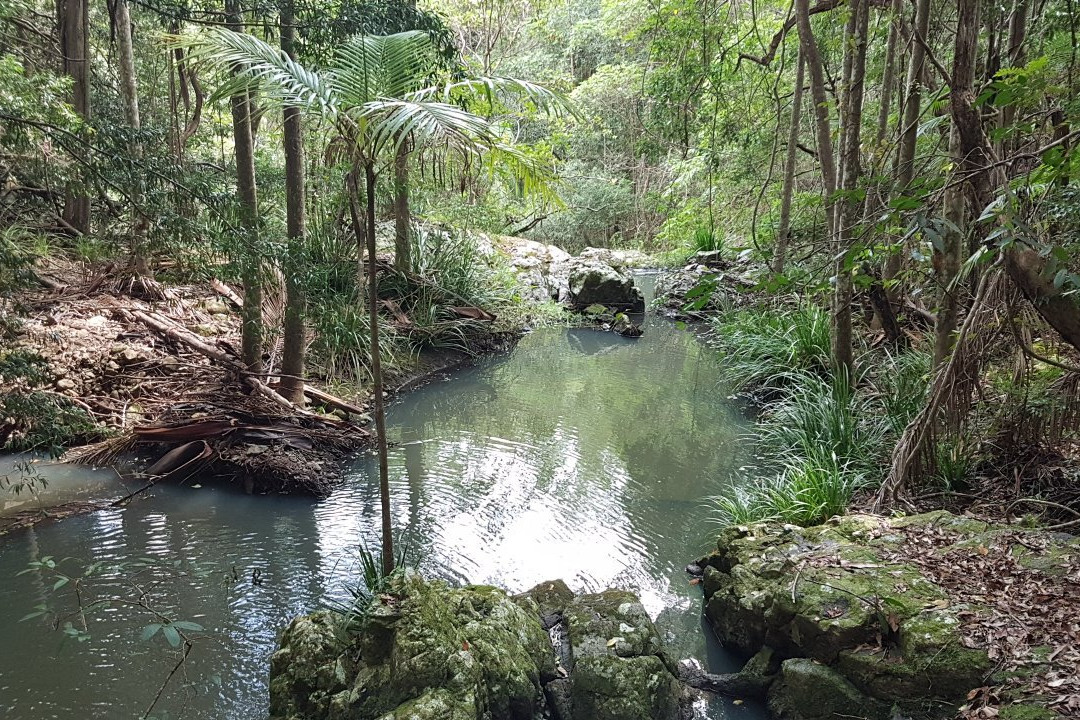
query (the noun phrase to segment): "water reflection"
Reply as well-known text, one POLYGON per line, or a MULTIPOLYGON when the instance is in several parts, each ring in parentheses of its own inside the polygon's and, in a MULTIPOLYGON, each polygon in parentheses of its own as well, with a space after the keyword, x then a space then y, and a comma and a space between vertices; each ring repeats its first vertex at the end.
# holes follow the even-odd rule
MULTIPOLYGON (((717 671, 729 670, 730 660, 706 642, 700 624, 700 591, 689 585, 681 568, 709 545, 701 520, 701 497, 716 493, 739 452, 740 425, 714 384, 715 369, 692 335, 649 319, 644 338, 635 341, 589 330, 540 331, 524 339, 509 357, 492 360, 409 394, 389 410, 394 524, 426 572, 457 580, 499 584, 516 591, 560 576, 578 591, 616 585, 637 591, 678 655, 699 657, 717 671)), ((377 542, 379 504, 373 459, 363 458, 352 469, 349 485, 321 503, 299 498, 254 498, 210 488, 161 488, 129 508, 76 518, 0 540, 0 716, 14 718, 141 716, 177 658, 160 636, 147 643, 138 638, 151 619, 145 612, 117 606, 90 617, 90 641, 67 643, 37 621, 16 622, 50 595, 55 576, 43 572, 16 576, 34 558, 73 556, 72 570, 94 561, 117 562, 150 556, 166 563, 139 578, 155 611, 205 626, 184 669, 165 692, 157 711, 177 717, 265 718, 267 662, 281 627, 293 616, 345 596, 344 584, 355 575, 356 547, 377 542)), ((96 597, 131 594, 129 572, 116 572, 87 584, 96 597)), ((702 718, 751 717, 753 710, 703 706, 702 718)), ((62 590, 66 610, 73 610, 73 599, 62 590)))

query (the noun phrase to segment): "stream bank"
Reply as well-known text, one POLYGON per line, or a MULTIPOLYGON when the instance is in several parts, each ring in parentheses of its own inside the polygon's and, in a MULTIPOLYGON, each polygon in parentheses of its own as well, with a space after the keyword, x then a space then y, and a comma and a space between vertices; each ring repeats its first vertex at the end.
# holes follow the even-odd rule
MULTIPOLYGON (((7 450, 43 450, 55 454, 68 449, 65 459, 99 467, 137 458, 134 467, 149 479, 180 483, 196 475, 236 484, 251 493, 301 493, 324 497, 343 482, 342 465, 348 456, 370 446, 370 389, 363 384, 338 383, 327 390, 310 383, 305 390, 311 410, 292 405, 276 394, 273 376, 247 376, 238 360, 240 296, 223 282, 161 286, 161 296, 150 298, 116 288, 111 266, 92 268, 51 260, 34 271, 42 286, 20 296, 21 315, 4 319, 12 343, 0 357, 0 379, 6 379, 3 401, 9 411, 0 416, 0 439, 7 450)), ((468 341, 456 337, 448 346, 423 347, 389 364, 385 373, 388 395, 408 391, 477 358, 508 351, 527 330, 545 322, 545 304, 574 309, 601 299, 615 308, 643 310, 643 299, 629 275, 606 264, 612 253, 591 250, 573 258, 557 248, 522 239, 476 237, 477 261, 492 273, 503 267, 514 277, 516 304, 502 319, 482 308, 451 307, 468 341), (559 261, 538 274, 538 248, 559 261)), ((384 300, 386 321, 407 331, 413 322, 393 299, 384 300)), ((272 343, 265 360, 272 369, 280 357, 280 343, 272 343)), ((65 516, 80 509, 73 505, 57 511, 65 516)), ((380 259, 380 267, 390 268, 393 257, 380 259)), ((32 522, 32 515, 23 515, 16 525, 32 522)), ((29 476, 3 480, 25 483, 29 476)))
POLYGON ((1076 716, 1080 709, 1080 635, 1073 604, 1080 589, 1080 539, 1068 535, 988 523, 940 511, 895 519, 864 515, 842 516, 816 528, 763 524, 729 528, 720 535, 717 551, 699 560, 708 621, 724 646, 749 654, 767 649, 783 660, 768 690, 769 709, 783 720, 824 720, 837 717, 889 720, 893 718, 1005 718, 1037 720, 1076 716))

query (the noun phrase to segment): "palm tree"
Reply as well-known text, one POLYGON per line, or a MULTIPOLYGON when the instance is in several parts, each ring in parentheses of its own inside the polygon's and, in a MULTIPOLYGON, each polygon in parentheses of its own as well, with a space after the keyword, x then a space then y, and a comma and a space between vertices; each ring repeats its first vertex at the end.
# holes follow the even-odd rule
POLYGON ((205 27, 198 34, 173 38, 174 43, 188 49, 191 59, 232 71, 217 93, 221 97, 256 88, 290 106, 298 107, 335 129, 327 143, 342 143, 349 153, 350 167, 347 180, 351 215, 358 241, 366 240, 371 364, 380 476, 383 572, 391 573, 394 561, 391 525, 383 392, 377 313, 375 195, 381 160, 398 158, 403 147, 409 152, 437 147, 441 157, 487 158, 516 175, 524 192, 552 196, 549 171, 534 164, 526 155, 505 140, 499 124, 466 109, 470 98, 483 98, 490 106, 501 93, 513 92, 540 110, 554 112, 570 108, 560 95, 525 81, 496 78, 478 78, 431 85, 430 81, 436 62, 435 50, 427 32, 411 31, 382 36, 360 35, 341 45, 327 69, 308 69, 278 49, 250 35, 205 27), (365 208, 358 207, 361 181, 364 187, 365 208))

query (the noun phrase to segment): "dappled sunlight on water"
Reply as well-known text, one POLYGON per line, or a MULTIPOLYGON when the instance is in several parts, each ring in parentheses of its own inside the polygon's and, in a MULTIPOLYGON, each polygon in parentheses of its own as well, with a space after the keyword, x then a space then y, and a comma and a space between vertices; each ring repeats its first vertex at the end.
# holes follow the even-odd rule
MULTIPOLYGON (((707 640, 700 621, 700 589, 689 585, 682 567, 708 549, 710 529, 703 516, 702 498, 717 493, 739 460, 741 423, 715 386, 715 366, 692 335, 653 318, 638 342, 590 330, 545 330, 526 337, 509 356, 492 359, 407 395, 388 412, 394 525, 423 571, 453 580, 499 584, 515 592, 560 576, 576 591, 618 586, 637 591, 676 655, 698 657, 716 671, 730 671, 733 661, 707 640)), ((379 504, 374 460, 362 457, 353 467, 348 484, 323 503, 301 498, 248 497, 217 488, 163 487, 128 508, 75 518, 0 539, 0 715, 6 718, 141 717, 178 657, 160 634, 143 642, 141 630, 155 619, 143 607, 120 605, 97 609, 88 616, 89 640, 66 639, 39 620, 17 621, 47 599, 59 608, 75 609, 70 585, 52 593, 57 576, 44 570, 18 575, 32 559, 73 557, 60 567, 75 574, 91 562, 103 561, 104 575, 83 583, 84 602, 115 595, 133 599, 145 590, 145 603, 163 615, 203 625, 187 662, 165 691, 156 712, 173 717, 264 718, 267 710, 266 675, 278 632, 294 616, 347 596, 345 584, 355 578, 358 546, 377 542, 379 504), (154 564, 117 569, 115 564, 142 558, 154 564)), ((714 703, 701 706, 702 718, 760 717, 756 710, 714 703)))

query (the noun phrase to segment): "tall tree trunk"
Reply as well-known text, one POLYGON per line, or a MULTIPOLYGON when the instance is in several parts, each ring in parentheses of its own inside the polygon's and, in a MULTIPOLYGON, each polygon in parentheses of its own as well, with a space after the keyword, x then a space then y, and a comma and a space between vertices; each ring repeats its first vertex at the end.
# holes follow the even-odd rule
POLYGON ((405 274, 411 270, 411 256, 410 231, 411 217, 409 199, 408 143, 408 139, 404 139, 397 149, 395 157, 394 174, 395 248, 395 268, 405 274))
POLYGON ((784 270, 789 239, 791 207, 795 181, 795 174, 804 79, 805 62, 800 52, 798 62, 793 98, 784 173, 779 223, 774 250, 774 272, 781 274, 784 270))
POLYGON ((795 0, 795 5, 801 52, 810 74, 810 85, 815 117, 816 138, 818 147, 818 155, 823 183, 825 211, 830 237, 834 235, 835 227, 833 209, 837 187, 836 168, 830 126, 828 104, 821 58, 810 24, 808 0, 795 0))
MULTIPOLYGON (((115 0, 114 16, 118 53, 118 72, 128 125, 134 135, 138 135, 142 129, 133 48, 132 27, 129 6, 126 0, 115 0)), ((148 218, 144 215, 142 206, 145 199, 141 168, 136 168, 132 197, 133 202, 130 252, 134 271, 137 277, 152 278, 146 243, 149 224, 148 218)), ((139 164, 145 156, 143 142, 136 138, 131 145, 133 160, 139 164)))
MULTIPOLYGON (((245 91, 231 96, 231 107, 238 192, 240 203, 242 230, 245 236, 240 260, 241 276, 244 287, 244 303, 242 311, 242 321, 241 354, 244 365, 250 372, 261 374, 264 370, 263 362, 262 275, 262 266, 260 254, 258 204, 254 160, 254 145, 251 130, 249 97, 245 91)), ((227 0, 226 7, 229 29, 242 33, 241 12, 238 0, 227 0)))
POLYGON ((369 315, 371 344, 371 361, 374 402, 374 412, 378 450, 382 532, 382 563, 384 575, 388 575, 394 570, 394 563, 388 471, 388 455, 386 438, 382 372, 379 341, 375 219, 375 203, 376 177, 373 161, 367 161, 365 165, 366 191, 367 250, 369 315))
MULTIPOLYGON (((283 111, 283 128, 285 164, 287 249, 284 265, 286 304, 284 314, 283 339, 280 392, 285 398, 303 407, 306 343, 305 323, 306 299, 301 278, 303 245, 305 230, 305 177, 302 122, 300 108, 286 105, 283 111)), ((280 11, 280 42, 282 52, 295 60, 295 14, 292 0, 282 0, 280 11)))
MULTIPOLYGON (((1007 274, 1031 303, 1034 310, 1074 348, 1080 351, 1080 302, 1063 288, 1055 286, 1046 258, 1034 249, 1017 242, 1004 250, 1004 266, 1007 274)), ((950 95, 950 106, 953 124, 960 141, 958 157, 963 158, 963 164, 958 169, 970 186, 977 207, 981 209, 990 204, 1007 181, 1002 167, 993 161, 996 157, 989 140, 983 129, 980 109, 976 107, 974 88, 969 84, 964 86, 965 77, 956 78, 954 69, 953 86, 950 95)), ((978 0, 957 0, 959 18, 978 18, 978 0)), ((957 50, 974 56, 977 37, 974 32, 968 32, 957 41, 957 50)))
MULTIPOLYGON (((963 136, 966 124, 970 122, 968 102, 974 95, 974 84, 978 46, 979 20, 978 0, 957 0, 958 12, 950 93, 952 124, 950 135, 950 149, 955 167, 960 174, 972 171, 977 174, 983 172, 988 158, 979 153, 974 156, 966 151, 963 136)), ((963 248, 963 229, 966 225, 965 188, 964 183, 954 183, 947 189, 945 201, 946 218, 952 226, 942 237, 940 247, 934 247, 932 261, 941 295, 935 326, 934 364, 938 368, 946 361, 953 346, 959 311, 959 287, 956 281, 961 267, 963 248)), ((976 136, 983 136, 980 125, 976 136)))
MULTIPOLYGON (((89 61, 88 15, 89 11, 88 0, 58 0, 57 9, 63 72, 72 78, 72 106, 85 122, 90 120, 90 108, 89 85, 90 80, 89 61)), ((90 197, 83 191, 71 188, 66 191, 62 219, 69 227, 82 234, 88 234, 90 230, 90 197)))
MULTIPOLYGON (((921 112, 921 101, 922 79, 925 61, 925 49, 917 38, 926 39, 929 27, 930 0, 917 0, 913 34, 905 84, 906 88, 903 114, 900 124, 900 137, 897 166, 897 175, 894 190, 895 195, 902 195, 907 191, 913 179, 918 123, 921 112)), ((897 253, 890 256, 885 264, 884 279, 887 282, 895 280, 901 269, 902 254, 897 253)), ((890 297, 894 303, 900 293, 895 289, 890 289, 890 297)))
MULTIPOLYGON (((1018 68, 1024 64, 1024 43, 1026 35, 1028 8, 1028 0, 1015 0, 1009 18, 1009 26, 1008 45, 1006 49, 1006 59, 1009 67, 1018 68)), ((1007 129, 1014 124, 1016 117, 1016 104, 1008 104, 1001 109, 1001 125, 1003 129, 1007 129)), ((1015 137, 1010 139, 1006 136, 1001 143, 1001 153, 1003 157, 1007 152, 1020 146, 1015 137)))
POLYGON ((835 289, 833 301, 833 362, 837 369, 850 373, 853 365, 853 351, 851 309, 853 289, 849 254, 856 240, 863 204, 855 195, 861 173, 860 151, 868 20, 868 0, 852 0, 851 7, 854 22, 850 24, 851 32, 845 44, 846 52, 851 56, 849 82, 845 96, 842 124, 844 128, 842 154, 844 200, 838 224, 835 272, 835 289))

